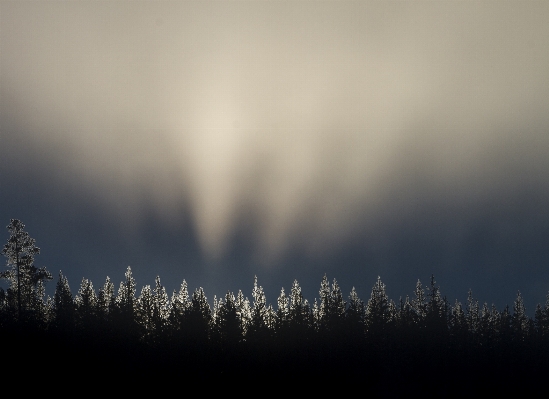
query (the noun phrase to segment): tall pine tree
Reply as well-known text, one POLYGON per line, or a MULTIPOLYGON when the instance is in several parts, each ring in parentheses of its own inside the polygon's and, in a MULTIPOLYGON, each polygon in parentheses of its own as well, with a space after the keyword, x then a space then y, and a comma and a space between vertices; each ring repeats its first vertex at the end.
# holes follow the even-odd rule
POLYGON ((11 219, 10 224, 6 227, 10 233, 10 237, 2 250, 2 254, 7 257, 7 265, 9 270, 0 273, 0 278, 6 279, 10 284, 7 294, 7 305, 13 304, 15 306, 17 321, 22 322, 33 322, 38 316, 35 308, 38 282, 45 282, 52 279, 52 275, 44 268, 37 268, 34 264, 34 257, 40 253, 40 249, 35 245, 35 241, 24 229, 25 225, 19 219, 11 219))
POLYGON ((371 296, 367 303, 365 317, 366 326, 369 337, 380 338, 385 337, 387 326, 390 320, 389 305, 389 300, 385 291, 385 284, 383 284, 379 275, 378 278, 372 289, 371 296))
POLYGON ((75 326, 75 306, 67 278, 66 278, 60 270, 59 277, 54 295, 53 325, 56 330, 66 333, 68 332, 72 332, 75 326))
POLYGON ((98 317, 97 316, 97 305, 98 307, 97 297, 91 281, 85 278, 83 278, 78 292, 74 300, 76 311, 76 322, 78 329, 90 333, 97 328, 98 317))

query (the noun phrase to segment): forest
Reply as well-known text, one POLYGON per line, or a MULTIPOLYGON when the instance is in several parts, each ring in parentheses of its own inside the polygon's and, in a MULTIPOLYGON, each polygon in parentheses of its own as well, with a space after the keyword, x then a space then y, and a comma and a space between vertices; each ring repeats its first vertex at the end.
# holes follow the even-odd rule
POLYGON ((212 307, 201 287, 191 292, 184 279, 179 290, 168 295, 158 276, 153 284, 137 289, 130 266, 118 286, 108 278, 97 290, 89 279, 82 279, 77 293, 73 296, 67 278, 59 273, 53 298, 45 295, 45 283, 54 278, 48 270, 34 267, 34 258, 40 251, 19 220, 13 218, 8 226, 10 236, 2 251, 7 260, 6 268, 0 275, 10 287, 0 290, 0 337, 16 349, 12 362, 35 357, 40 353, 42 358, 64 363, 67 368, 77 365, 82 372, 98 373, 97 363, 106 375, 122 370, 130 371, 136 376, 185 376, 204 381, 216 376, 240 378, 244 375, 298 380, 308 376, 361 379, 373 393, 403 393, 412 384, 423 381, 447 393, 470 388, 475 384, 492 385, 505 389, 513 384, 531 386, 549 370, 549 294, 547 303, 536 307, 533 319, 526 315, 522 297, 518 294, 511 308, 498 309, 492 305, 478 303, 470 290, 466 303, 451 302, 441 293, 433 275, 426 287, 418 280, 412 295, 395 301, 387 297, 385 285, 378 276, 367 301, 360 300, 354 288, 345 297, 334 278, 330 283, 326 274, 321 280, 317 299, 311 302, 304 298, 297 279, 288 292, 282 288, 274 306, 268 302, 262 287, 255 277, 250 300, 241 290, 213 298, 212 307))

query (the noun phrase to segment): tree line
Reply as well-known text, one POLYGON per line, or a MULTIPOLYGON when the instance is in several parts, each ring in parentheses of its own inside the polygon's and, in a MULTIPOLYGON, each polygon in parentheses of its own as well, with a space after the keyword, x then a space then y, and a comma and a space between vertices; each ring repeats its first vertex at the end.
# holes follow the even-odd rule
POLYGON ((0 327, 4 334, 47 336, 69 351, 82 347, 93 348, 98 353, 126 348, 127 353, 146 353, 154 357, 160 356, 170 364, 176 364, 182 353, 196 365, 229 362, 246 365, 248 371, 270 368, 274 371, 281 363, 291 367, 316 367, 320 373, 324 364, 339 365, 347 373, 358 372, 376 359, 381 366, 377 373, 383 374, 383 370, 409 367, 413 374, 417 368, 433 367, 432 363, 453 365, 495 363, 502 358, 512 358, 515 365, 548 365, 549 331, 549 295, 546 305, 537 305, 533 319, 527 316, 520 291, 512 306, 499 310, 493 305, 479 304, 470 290, 465 305, 455 300, 452 304, 442 295, 433 275, 425 288, 418 279, 413 295, 394 301, 387 297, 385 285, 378 276, 367 301, 361 300, 354 288, 345 298, 335 278, 331 283, 325 274, 320 283, 318 298, 311 303, 303 297, 299 283, 295 279, 288 293, 282 288, 274 306, 268 303, 263 289, 255 278, 250 301, 241 291, 214 298, 211 306, 202 287, 190 292, 184 279, 179 289, 168 295, 158 276, 153 285, 144 285, 138 293, 130 266, 117 289, 109 277, 97 291, 90 280, 83 278, 77 293, 73 297, 67 278, 60 272, 53 297, 45 296, 44 284, 53 277, 46 269, 34 267, 34 258, 40 251, 19 220, 13 218, 8 226, 10 236, 2 251, 7 260, 7 269, 0 276, 10 284, 6 290, 0 289, 0 327))

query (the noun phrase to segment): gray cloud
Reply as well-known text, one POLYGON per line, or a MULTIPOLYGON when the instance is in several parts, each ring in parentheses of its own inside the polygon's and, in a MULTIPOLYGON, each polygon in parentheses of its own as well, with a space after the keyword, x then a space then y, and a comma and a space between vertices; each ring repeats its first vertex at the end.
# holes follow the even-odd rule
MULTIPOLYGON (((476 221, 493 207, 515 214, 527 191, 529 209, 538 213, 543 205, 533 198, 548 199, 549 97, 549 28, 544 18, 549 10, 545 3, 381 3, 377 2, 323 3, 184 3, 11 2, 0 2, 0 131, 6 146, 3 170, 28 162, 9 149, 26 147, 66 190, 82 191, 103 205, 107 216, 116 218, 127 233, 133 231, 151 210, 165 225, 189 224, 195 230, 204 255, 216 260, 227 254, 236 231, 245 224, 257 261, 274 267, 278 259, 297 248, 316 260, 343 247, 358 234, 383 247, 396 235, 377 233, 400 223, 419 224, 425 240, 450 220, 458 226, 442 245, 463 252, 473 218, 461 225, 448 215, 472 212, 476 221)), ((506 212, 488 217, 490 224, 506 222, 506 212)))

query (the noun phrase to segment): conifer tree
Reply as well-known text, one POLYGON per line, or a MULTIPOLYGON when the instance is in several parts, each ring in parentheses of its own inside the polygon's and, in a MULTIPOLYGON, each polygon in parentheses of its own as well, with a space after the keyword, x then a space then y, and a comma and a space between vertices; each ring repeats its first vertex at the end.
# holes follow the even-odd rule
POLYGON ((125 275, 125 281, 121 282, 118 291, 115 301, 116 305, 113 320, 115 327, 120 333, 129 337, 136 338, 137 331, 136 318, 136 286, 135 281, 132 275, 131 267, 128 265, 125 275))
POLYGON ((160 339, 164 335, 166 327, 166 323, 168 318, 170 309, 168 296, 165 289, 162 285, 160 281, 160 277, 158 275, 155 280, 155 288, 153 294, 153 314, 152 312, 154 327, 155 339, 160 339))
POLYGON ((137 299, 136 303, 137 319, 142 331, 141 335, 150 343, 154 343, 155 324, 154 315, 154 300, 152 291, 150 285, 146 285, 142 287, 140 295, 137 299))
POLYGON ((510 343, 512 339, 512 326, 511 321, 512 317, 508 304, 504 309, 499 316, 499 324, 498 328, 499 332, 499 339, 500 343, 506 344, 506 345, 510 343))
POLYGON ((478 328, 479 339, 478 337, 480 343, 483 347, 488 348, 492 346, 493 335, 492 331, 491 316, 491 311, 486 302, 485 301, 481 310, 479 321, 479 330, 478 328))
POLYGON ((347 311, 347 317, 349 318, 364 319, 364 303, 359 297, 354 286, 353 286, 349 295, 349 299, 347 311))
POLYGON ((116 300, 114 284, 113 284, 108 276, 107 276, 104 284, 99 290, 97 298, 97 315, 101 326, 106 332, 108 328, 106 327, 109 325, 113 315, 113 312, 115 312, 116 300))
POLYGON ((546 301, 544 306, 537 304, 535 312, 535 318, 534 322, 536 333, 538 338, 543 342, 549 337, 549 292, 546 296, 546 301))
POLYGON ((303 320, 302 324, 303 328, 307 333, 308 334, 310 329, 311 331, 313 327, 313 323, 311 307, 307 299, 303 299, 302 310, 302 320, 303 320))
POLYGON ((191 306, 191 301, 189 297, 187 283, 184 279, 180 287, 179 292, 174 291, 170 303, 170 307, 169 322, 171 331, 176 335, 180 333, 182 328, 183 323, 188 310, 191 306))
POLYGON ((294 280, 290 293, 289 301, 289 305, 290 317, 292 318, 295 316, 299 317, 301 313, 301 309, 303 302, 303 297, 301 292, 301 288, 296 280, 294 280))
POLYGON ((529 324, 524 305, 522 296, 519 290, 516 298, 514 302, 513 310, 513 314, 511 318, 511 326, 513 337, 514 342, 524 342, 528 334, 529 328, 529 324))
POLYGON ((192 296, 191 305, 187 312, 185 327, 186 334, 191 340, 197 344, 203 344, 208 340, 212 321, 212 312, 202 287, 195 290, 192 296))
POLYGON ((53 322, 54 328, 60 331, 67 332, 72 331, 75 325, 75 306, 67 278, 63 276, 60 270, 59 277, 54 295, 53 306, 54 304, 53 315, 54 319, 53 322))
POLYGON ((450 321, 450 332, 453 339, 455 343, 459 346, 465 345, 467 341, 468 333, 468 325, 466 316, 461 303, 456 300, 451 312, 450 321))
POLYGON ((128 265, 125 275, 125 281, 121 282, 119 288, 118 293, 116 299, 116 303, 119 308, 125 312, 133 314, 136 300, 135 294, 136 292, 136 286, 135 281, 132 275, 131 267, 128 265))
POLYGON ((220 307, 222 304, 222 300, 221 298, 218 300, 216 295, 214 295, 213 301, 212 316, 212 320, 214 321, 214 325, 218 317, 219 313, 220 307))
POLYGON ((45 288, 43 280, 39 280, 34 291, 34 299, 33 304, 34 314, 33 318, 38 328, 41 329, 45 328, 48 322, 48 310, 47 305, 45 301, 45 288))
POLYGON ((334 332, 343 328, 345 316, 346 304, 343 298, 341 290, 335 278, 334 278, 329 296, 327 316, 327 323, 328 329, 334 332))
POLYGON ((241 334, 245 336, 251 321, 251 313, 250 302, 247 297, 244 296, 241 290, 239 290, 236 296, 235 301, 235 305, 240 324, 241 334))
POLYGON ((312 309, 312 313, 313 327, 316 332, 321 331, 322 326, 321 324, 320 311, 320 307, 319 307, 317 298, 315 298, 313 304, 312 309))
POLYGON ((466 310, 466 314, 467 322, 469 333, 474 340, 478 333, 480 319, 479 310, 479 306, 478 301, 473 299, 472 290, 469 290, 468 294, 466 310))
POLYGON ((241 322, 237 311, 234 294, 228 291, 225 297, 225 301, 219 299, 217 313, 215 320, 215 331, 218 342, 224 345, 234 345, 241 341, 242 337, 241 322))
POLYGON ((85 278, 83 278, 78 292, 74 300, 76 309, 76 321, 79 328, 83 330, 90 330, 96 327, 97 323, 97 297, 91 281, 85 278))
POLYGON ((535 314, 534 318, 535 322, 535 326, 536 332, 537 337, 543 340, 547 335, 547 319, 546 312, 539 303, 536 306, 535 314))
POLYGON ((16 307, 17 317, 17 321, 32 321, 36 316, 36 310, 33 306, 35 303, 37 286, 39 281, 45 282, 52 279, 52 275, 44 267, 39 269, 34 266, 34 257, 40 253, 40 249, 35 245, 35 241, 24 229, 25 225, 19 219, 11 219, 10 224, 6 227, 10 233, 10 237, 2 250, 2 254, 7 257, 7 266, 9 270, 0 273, 0 278, 6 279, 10 284, 7 295, 7 304, 13 303, 16 307))
POLYGON ((434 336, 439 339, 446 335, 448 326, 446 301, 441 296, 439 287, 437 286, 433 274, 431 278, 429 294, 429 301, 426 307, 426 325, 434 336))
POLYGON ((367 303, 365 317, 366 328, 370 336, 379 337, 384 336, 389 320, 390 322, 389 305, 389 300, 385 291, 385 284, 382 283, 379 275, 378 278, 372 289, 371 296, 367 303))
POLYGON ((291 290, 289 300, 289 308, 290 326, 297 331, 301 331, 304 332, 309 326, 309 316, 310 308, 307 301, 303 297, 299 283, 294 279, 291 290))
POLYGON ((364 337, 365 327, 364 328, 365 312, 365 306, 363 301, 359 298, 354 286, 352 288, 349 298, 348 306, 345 313, 345 324, 346 328, 350 335, 353 339, 358 340, 364 337))
POLYGON ((327 319, 330 307, 330 302, 331 296, 330 285, 327 278, 326 273, 321 281, 321 285, 319 291, 319 301, 317 313, 315 318, 319 329, 322 330, 327 328, 327 319))
POLYGON ((45 312, 44 315, 44 319, 46 323, 46 326, 53 326, 54 314, 54 302, 52 297, 48 295, 46 298, 44 305, 45 312))
POLYGON ((280 294, 277 300, 276 325, 276 329, 278 333, 286 329, 289 323, 290 316, 289 311, 289 299, 285 292, 282 286, 280 294))
POLYGON ((402 296, 399 300, 399 307, 397 311, 396 324, 396 328, 401 333, 409 333, 415 324, 415 314, 412 305, 408 296, 403 301, 402 296))
POLYGON ((274 331, 276 327, 277 314, 272 305, 273 304, 269 304, 265 315, 265 320, 267 328, 270 332, 274 331))
POLYGON ((252 302, 251 315, 249 329, 249 336, 257 340, 264 339, 268 331, 267 322, 267 308, 266 297, 262 287, 258 285, 257 276, 254 276, 254 287, 252 292, 253 304, 252 302))
POLYGON ((186 280, 183 280, 177 297, 178 298, 178 302, 182 305, 184 311, 190 307, 191 303, 190 299, 189 298, 188 289, 186 280))
POLYGON ((492 342, 492 346, 496 347, 495 346, 500 338, 501 315, 493 303, 491 307, 490 318, 490 334, 492 342))
POLYGON ((425 320, 426 314, 426 302, 424 290, 421 283, 419 279, 417 280, 415 291, 415 297, 412 302, 412 307, 414 312, 415 318, 415 327, 421 330, 424 329, 425 320))
POLYGON ((391 331, 393 331, 397 321, 397 313, 398 313, 395 302, 391 299, 389 301, 388 310, 389 316, 388 320, 390 327, 391 331))

